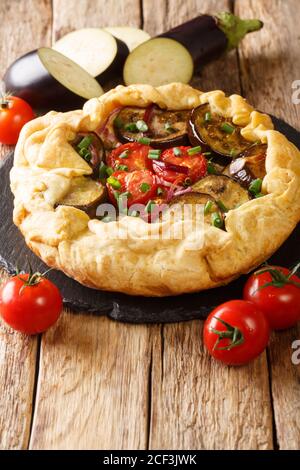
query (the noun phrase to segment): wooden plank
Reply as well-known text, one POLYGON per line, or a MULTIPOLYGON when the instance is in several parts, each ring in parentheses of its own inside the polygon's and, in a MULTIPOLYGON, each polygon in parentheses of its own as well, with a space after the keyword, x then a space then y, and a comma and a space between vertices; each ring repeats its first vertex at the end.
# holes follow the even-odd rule
MULTIPOLYGON (((146 449, 148 440, 148 426, 149 374, 151 358, 152 336, 158 334, 158 327, 124 325, 102 318, 64 313, 60 321, 53 330, 42 337, 40 370, 36 403, 36 408, 30 445, 31 449, 146 449)), ((120 2, 110 1, 105 3, 105 9, 102 1, 80 1, 80 15, 77 1, 54 0, 54 38, 62 34, 62 27, 67 27, 64 31, 87 25, 128 24, 140 26, 139 3, 131 0, 120 2)))
MULTIPOLYGON (((250 35, 243 43, 240 49, 240 58, 242 73, 241 78, 245 96, 258 108, 282 118, 295 127, 299 129, 300 107, 292 102, 292 82, 300 78, 299 43, 299 2, 295 0, 255 0, 240 0, 236 2, 237 14, 253 17, 257 16, 266 23, 262 32, 254 37, 250 35)), ((299 327, 283 333, 274 334, 270 346, 271 385, 278 445, 280 449, 299 449, 300 443, 300 386, 300 372, 299 365, 293 364, 291 358, 293 351, 291 346, 294 340, 300 339, 300 331, 299 327)))
POLYGON ((104 3, 103 0, 80 0, 80 4, 77 0, 53 0, 53 41, 57 40, 64 35, 73 30, 85 27, 123 26, 121 25, 140 27, 141 23, 140 4, 140 0, 106 0, 104 3))
MULTIPOLYGON (((37 338, 26 337, 15 332, 8 328, 1 322, 0 329, 0 449, 22 449, 27 447, 29 439, 37 348, 37 338)), ((16 0, 1 0, 0 5, 0 18, 5 19, 0 30, 0 67, 3 73, 11 62, 19 56, 40 45, 50 44, 51 30, 51 0, 29 0, 25 2, 20 2, 16 0)), ((0 156, 5 156, 12 147, 0 146, 0 156)), ((7 277, 2 270, 0 276, 0 282, 6 281, 7 277)))
POLYGON ((146 326, 120 324, 104 318, 64 313, 56 327, 45 334, 42 341, 39 378, 34 421, 30 449, 143 449, 147 448, 148 432, 149 370, 151 361, 152 339, 158 332, 158 327, 147 328, 146 326))
MULTIPOLYGON (((203 323, 198 321, 181 324, 163 326, 161 340, 155 339, 153 354, 151 427, 150 432, 150 449, 272 449, 272 415, 269 395, 267 362, 265 353, 250 366, 239 368, 226 368, 211 360, 203 349, 201 338, 203 323)), ((153 10, 151 0, 144 0, 144 28, 153 34, 169 28, 203 12, 213 12, 229 9, 229 2, 225 1, 169 0, 167 9, 163 2, 153 10)), ((220 88, 228 93, 240 91, 236 52, 232 53, 209 65, 194 82, 203 90, 220 88)))

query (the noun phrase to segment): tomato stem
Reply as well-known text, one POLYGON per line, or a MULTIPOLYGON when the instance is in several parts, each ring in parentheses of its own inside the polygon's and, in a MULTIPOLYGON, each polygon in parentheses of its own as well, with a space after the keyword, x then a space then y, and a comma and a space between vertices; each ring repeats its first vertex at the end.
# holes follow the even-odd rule
POLYGON ((222 323, 226 328, 226 330, 217 330, 213 328, 210 328, 210 331, 216 334, 218 337, 213 348, 215 350, 230 350, 244 343, 244 336, 240 329, 231 325, 222 319, 217 317, 213 317, 218 321, 222 323), (224 339, 228 339, 232 341, 226 346, 222 347, 218 347, 219 343, 224 339))
POLYGON ((268 272, 271 276, 272 280, 259 287, 257 290, 260 290, 267 287, 271 286, 275 287, 280 288, 288 284, 293 285, 300 288, 300 283, 291 279, 292 276, 296 274, 300 267, 300 263, 297 263, 297 265, 289 271, 288 275, 285 274, 278 269, 267 264, 261 269, 255 272, 254 275, 262 274, 268 272))
POLYGON ((19 293, 21 295, 25 288, 34 286, 40 283, 43 278, 53 269, 51 268, 50 268, 43 273, 37 272, 33 272, 32 266, 31 265, 29 261, 28 260, 29 267, 29 271, 28 278, 24 280, 24 277, 20 277, 23 275, 19 272, 19 269, 16 270, 17 274, 17 276, 23 283, 23 285, 20 290, 19 293))

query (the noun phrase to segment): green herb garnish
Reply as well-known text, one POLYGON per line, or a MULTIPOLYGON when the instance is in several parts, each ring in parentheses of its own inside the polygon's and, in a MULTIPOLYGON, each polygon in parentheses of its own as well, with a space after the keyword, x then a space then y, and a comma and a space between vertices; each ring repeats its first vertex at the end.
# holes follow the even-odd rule
POLYGON ((210 122, 212 118, 212 116, 210 112, 206 112, 205 115, 204 119, 206 123, 207 122, 210 122))
POLYGON ((148 126, 145 121, 141 120, 138 120, 136 123, 136 127, 140 132, 144 132, 148 131, 148 126))
POLYGON ((138 139, 137 142, 145 145, 150 145, 151 139, 146 137, 142 137, 138 139))
POLYGON ((166 122, 164 127, 166 131, 170 133, 172 132, 176 132, 178 130, 176 129, 168 122, 166 122))
POLYGON ((113 174, 114 170, 112 167, 106 167, 106 172, 108 176, 111 176, 113 174))
POLYGON ((87 148, 83 148, 79 150, 79 155, 83 158, 88 162, 90 162, 91 158, 91 153, 87 148))
POLYGON ((188 149, 187 153, 189 153, 187 154, 191 156, 193 155, 197 155, 195 154, 201 153, 201 146, 198 146, 188 149))
POLYGON ((122 152, 119 156, 120 159, 124 159, 128 158, 129 152, 129 150, 126 150, 122 152))
POLYGON ((224 213, 228 212, 228 208, 225 205, 221 200, 218 200, 216 201, 218 206, 223 213, 224 213))
POLYGON ((148 183, 142 183, 140 186, 140 190, 144 193, 146 193, 148 190, 149 192, 150 186, 148 183))
POLYGON ((106 169, 107 171, 107 167, 102 161, 99 168, 99 177, 100 179, 104 179, 108 176, 107 175, 106 169))
POLYGON ((136 123, 128 123, 126 124, 125 124, 124 128, 126 131, 133 132, 138 132, 138 127, 137 129, 136 123))
POLYGON ((117 165, 115 169, 119 171, 128 171, 128 166, 126 165, 117 165))
POLYGON ((158 150, 154 149, 156 150, 153 149, 150 149, 148 153, 148 158, 153 160, 157 160, 159 159, 161 154, 161 150, 157 149, 158 150))
POLYGON ((145 211, 148 213, 150 213, 152 211, 152 207, 153 207, 157 204, 154 201, 150 200, 149 200, 145 207, 145 211))
POLYGON ((207 164, 207 170, 208 174, 217 174, 217 171, 214 165, 210 160, 207 164))
POLYGON ((258 178, 251 182, 251 184, 249 186, 249 191, 252 195, 256 197, 257 195, 261 193, 262 183, 262 179, 258 178))
POLYGON ((119 129, 121 129, 122 128, 124 124, 121 118, 120 117, 116 117, 114 121, 114 126, 119 129))
POLYGON ((213 202, 209 200, 210 201, 207 201, 204 207, 204 215, 208 215, 210 213, 213 206, 213 202))
POLYGON ((119 180, 112 176, 109 176, 108 180, 107 178, 107 182, 112 188, 116 189, 120 189, 122 185, 121 184, 119 180))
POLYGON ((177 147, 174 147, 173 150, 174 155, 177 156, 181 156, 182 154, 181 149, 177 147))
POLYGON ((157 195, 159 196, 163 194, 163 189, 159 187, 157 189, 157 195))
POLYGON ((79 149, 86 149, 90 146, 93 141, 93 136, 89 135, 90 136, 85 136, 79 143, 77 146, 79 149))
POLYGON ((226 133, 228 134, 232 134, 235 130, 235 127, 230 124, 231 123, 225 122, 221 125, 221 130, 226 133))
POLYGON ((211 221, 214 227, 215 226, 217 228, 223 228, 223 220, 219 213, 217 212, 213 212, 211 216, 211 221))

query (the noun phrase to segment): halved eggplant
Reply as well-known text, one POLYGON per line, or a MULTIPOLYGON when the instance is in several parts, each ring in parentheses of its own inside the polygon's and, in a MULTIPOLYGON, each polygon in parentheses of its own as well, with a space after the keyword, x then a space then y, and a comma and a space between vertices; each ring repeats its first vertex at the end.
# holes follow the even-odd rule
POLYGON ((226 212, 237 207, 250 200, 251 198, 247 190, 238 183, 227 176, 223 175, 209 175, 196 183, 192 186, 192 190, 196 192, 208 194, 214 198, 222 212, 226 212))
POLYGON ((116 37, 113 37, 109 32, 99 28, 84 28, 78 30, 72 31, 61 38, 53 45, 53 49, 57 50, 78 64, 100 83, 103 86, 110 80, 120 77, 125 60, 129 53, 129 49, 125 43, 116 37))
POLYGON ((241 134, 241 127, 233 124, 231 119, 222 116, 212 112, 209 104, 204 104, 192 110, 188 128, 188 133, 190 141, 194 145, 201 145, 207 150, 211 150, 217 154, 231 159, 236 157, 247 150, 253 144, 245 139, 241 134))
POLYGON ((114 121, 114 126, 115 132, 120 141, 124 143, 137 141, 145 136, 150 139, 149 145, 155 148, 166 148, 175 146, 188 145, 187 126, 190 111, 186 110, 173 111, 161 109, 153 105, 145 109, 136 107, 125 107, 119 112, 114 121))
POLYGON ((40 49, 29 52, 18 59, 9 67, 5 74, 4 79, 6 90, 11 90, 15 95, 20 97, 27 101, 35 110, 45 112, 50 110, 63 111, 74 109, 82 107, 85 101, 94 97, 98 97, 103 94, 103 90, 96 80, 77 64, 58 52, 50 48, 40 48, 40 49))
POLYGON ((94 180, 89 177, 83 177, 74 178, 72 181, 70 190, 67 194, 57 205, 71 206, 81 210, 87 213, 91 218, 95 218, 98 205, 105 199, 106 193, 106 189, 101 183, 94 180))
POLYGON ((266 173, 265 162, 266 158, 267 144, 255 144, 248 149, 243 155, 243 156, 232 161, 225 170, 225 173, 232 177, 235 180, 245 187, 248 188, 252 181, 259 179, 263 179, 266 173))
POLYGON ((82 158, 86 160, 93 170, 93 177, 99 180, 99 170, 101 162, 104 160, 105 154, 104 146, 102 141, 96 133, 92 132, 81 132, 77 134, 75 139, 72 143, 72 145, 82 158))
POLYGON ((127 46, 130 52, 138 46, 151 38, 149 34, 143 30, 133 27, 123 26, 116 26, 114 27, 105 27, 104 30, 110 33, 114 37, 119 39, 124 42, 127 46))
MULTIPOLYGON (((206 223, 211 224, 219 228, 222 228, 224 224, 224 217, 215 199, 211 195, 203 193, 197 192, 190 192, 175 197, 169 202, 170 206, 174 205, 178 205, 183 206, 187 204, 192 205, 200 205, 204 206, 204 219, 206 223)), ((193 219, 197 215, 196 211, 192 211, 192 215, 193 219)), ((184 218, 184 211, 182 215, 184 218)))

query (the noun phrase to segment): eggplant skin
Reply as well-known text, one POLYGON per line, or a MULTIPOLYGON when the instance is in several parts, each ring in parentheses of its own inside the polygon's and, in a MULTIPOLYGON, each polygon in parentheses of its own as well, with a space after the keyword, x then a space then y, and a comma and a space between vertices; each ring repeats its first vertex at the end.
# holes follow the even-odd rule
POLYGON ((188 133, 190 141, 194 145, 201 145, 205 151, 211 151, 222 157, 230 158, 231 160, 247 150, 252 144, 252 143, 243 138, 240 132, 241 128, 233 124, 231 120, 222 116, 212 112, 209 104, 203 104, 192 110, 188 126, 188 133), (227 123, 235 128, 234 133, 228 134, 222 130, 222 125, 227 123), (205 117, 208 112, 211 116, 210 121, 206 122, 205 117))
POLYGON ((108 85, 110 81, 119 78, 122 73, 123 68, 126 60, 129 54, 129 49, 127 45, 123 41, 119 39, 114 36, 117 44, 117 53, 112 62, 107 69, 97 76, 95 77, 99 84, 102 86, 108 85))
MULTIPOLYGON (((211 214, 214 212, 218 213, 221 219, 223 219, 223 216, 219 208, 215 199, 209 194, 194 191, 173 197, 169 204, 170 206, 177 205, 184 206, 185 204, 194 205, 198 204, 205 207, 207 202, 211 202, 212 204, 210 209, 208 213, 204 215, 204 219, 206 223, 211 224, 211 214)), ((196 216, 196 212, 193 216, 194 217, 196 216)))
POLYGON ((221 55, 226 50, 228 41, 226 36, 222 30, 218 27, 218 23, 215 17, 208 15, 201 15, 170 30, 158 36, 175 40, 181 43, 190 53, 193 59, 195 67, 195 71, 199 70, 201 66, 213 60, 221 55))
POLYGON ((117 137, 122 143, 135 142, 144 137, 150 138, 150 146, 157 149, 164 149, 176 146, 189 145, 189 142, 187 134, 187 124, 190 112, 189 110, 171 111, 173 110, 163 110, 155 106, 150 111, 144 108, 132 107, 126 107, 122 109, 116 117, 115 122, 119 121, 119 125, 114 124, 114 130, 117 137), (144 132, 132 132, 124 129, 125 124, 133 124, 140 120, 144 120, 145 113, 149 115, 149 118, 147 119, 148 131, 144 132), (166 123, 170 124, 170 128, 174 127, 173 131, 168 131, 164 128, 166 123), (124 124, 120 126, 120 122, 124 124))
POLYGON ((251 199, 250 195, 247 190, 238 183, 229 177, 224 175, 209 175, 199 181, 192 186, 192 190, 197 192, 209 194, 211 196, 218 202, 219 200, 229 210, 233 209, 244 203, 249 201, 251 199))
POLYGON ((265 162, 266 158, 267 144, 255 144, 246 151, 241 157, 234 160, 231 163, 225 170, 225 173, 238 182, 246 188, 256 179, 263 179, 266 174, 265 162))
POLYGON ((38 55, 38 50, 33 50, 17 59, 7 70, 4 76, 3 80, 7 91, 11 91, 15 95, 27 101, 36 111, 42 112, 46 112, 50 110, 65 111, 72 109, 81 108, 86 100, 72 92, 59 83, 47 70, 42 63, 38 55))
POLYGON ((66 195, 57 205, 62 205, 71 206, 81 210, 85 212, 92 218, 96 217, 97 207, 106 199, 106 189, 101 183, 96 181, 89 177, 84 176, 82 177, 78 177, 73 179, 70 191, 66 195))

